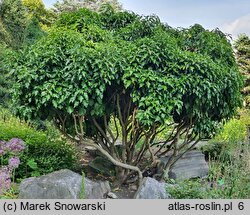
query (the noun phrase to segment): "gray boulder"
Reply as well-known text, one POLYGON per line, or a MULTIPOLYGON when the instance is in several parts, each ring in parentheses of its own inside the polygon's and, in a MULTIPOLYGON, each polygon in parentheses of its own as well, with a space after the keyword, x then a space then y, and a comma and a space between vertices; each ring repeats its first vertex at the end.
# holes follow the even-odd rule
POLYGON ((84 183, 82 183, 82 176, 67 169, 58 171, 39 177, 34 177, 23 180, 19 187, 20 192, 19 197, 21 199, 76 199, 80 198, 80 194, 84 189, 85 198, 90 199, 102 199, 111 189, 108 181, 103 182, 99 181, 94 182, 89 179, 84 178, 84 183))
MULTIPOLYGON (((199 177, 202 178, 208 175, 208 170, 209 170, 207 162, 205 160, 205 156, 201 152, 193 150, 193 151, 188 152, 174 164, 172 168, 169 173, 169 177, 176 180, 182 180, 199 177)), ((167 156, 165 157, 161 157, 160 159, 163 163, 167 164, 169 157, 167 156)))
POLYGON ((111 190, 110 185, 108 181, 93 181, 89 179, 85 178, 85 198, 88 199, 101 199, 106 198, 108 192, 109 193, 111 190))
POLYGON ((142 182, 142 183, 135 194, 134 199, 169 199, 170 197, 166 190, 167 186, 172 186, 162 182, 158 182, 158 181, 154 179, 149 177, 145 177, 142 182))

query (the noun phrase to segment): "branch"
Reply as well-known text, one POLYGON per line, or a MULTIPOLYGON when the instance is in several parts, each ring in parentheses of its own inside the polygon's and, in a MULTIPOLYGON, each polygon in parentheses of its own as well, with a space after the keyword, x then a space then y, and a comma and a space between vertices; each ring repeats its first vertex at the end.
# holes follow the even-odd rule
POLYGON ((186 150, 178 156, 172 164, 173 165, 186 153, 194 148, 200 140, 200 138, 198 139, 186 150))
MULTIPOLYGON (((161 142, 158 142, 161 143, 162 143, 162 144, 159 149, 155 152, 155 155, 157 155, 163 148, 167 143, 171 141, 175 138, 176 134, 173 136, 172 136, 174 132, 177 128, 179 126, 175 126, 172 130, 171 134, 169 136, 165 141, 161 142)), ((152 145, 152 146, 159 144, 157 143, 157 144, 156 143, 152 145)))
POLYGON ((157 151, 155 154, 156 155, 160 152, 169 140, 173 142, 169 145, 168 149, 161 153, 159 156, 161 156, 165 154, 171 150, 171 148, 174 144, 175 140, 177 137, 177 136, 181 136, 180 135, 181 130, 185 127, 185 122, 180 123, 179 125, 175 126, 171 133, 171 135, 169 137, 161 146, 157 151), (175 129, 177 129, 175 134, 172 138, 171 136, 173 135, 175 129))
POLYGON ((110 144, 111 144, 111 141, 110 140, 107 136, 105 132, 100 126, 97 122, 95 118, 92 118, 92 120, 94 124, 101 134, 106 141, 110 144))
POLYGON ((124 124, 121 111, 119 102, 120 98, 118 93, 117 98, 117 106, 118 116, 121 124, 123 128, 125 128, 125 124, 124 124))
POLYGON ((127 110, 127 117, 126 121, 128 121, 130 114, 129 115, 131 107, 132 103, 131 105, 131 99, 129 99, 127 110))
POLYGON ((166 154, 170 151, 171 151, 173 146, 175 143, 175 141, 176 137, 174 137, 171 143, 169 144, 171 145, 167 145, 168 148, 164 151, 158 155, 160 157, 166 154))
POLYGON ((143 144, 144 145, 142 145, 140 150, 134 163, 137 164, 139 163, 144 153, 145 153, 146 147, 145 140, 143 144))
POLYGON ((108 125, 107 118, 106 114, 105 116, 104 114, 104 124, 106 129, 110 135, 113 141, 113 144, 115 142, 115 138, 113 134, 108 125))
POLYGON ((58 130, 67 138, 71 140, 73 142, 79 143, 80 139, 78 139, 72 136, 65 131, 64 131, 59 127, 57 125, 58 130))
POLYGON ((156 155, 165 147, 167 143, 170 143, 167 141, 172 141, 168 146, 167 144, 168 149, 163 152, 159 155, 157 156, 161 156, 165 154, 169 151, 170 151, 173 145, 174 141, 176 137, 176 133, 175 136, 174 136, 170 138, 162 144, 160 148, 159 148, 155 154, 156 155))
POLYGON ((151 145, 154 140, 156 136, 160 131, 157 132, 157 127, 155 126, 153 126, 153 128, 148 140, 148 149, 150 153, 153 164, 153 166, 156 162, 156 158, 151 147, 151 145))
POLYGON ((178 152, 177 146, 178 144, 180 132, 182 130, 178 130, 177 133, 175 140, 173 141, 174 151, 172 155, 169 159, 167 163, 164 168, 165 169, 162 174, 161 177, 162 178, 164 177, 165 179, 168 178, 168 174, 169 170, 173 164, 173 161, 176 156, 177 156, 178 152))
POLYGON ((61 123, 62 129, 63 130, 65 131, 65 122, 67 118, 67 117, 66 115, 63 119, 61 116, 61 114, 60 114, 56 111, 57 116, 58 116, 61 123))
POLYGON ((75 130, 77 135, 79 135, 80 134, 77 127, 77 122, 75 114, 72 114, 74 121, 75 130))
POLYGON ((84 136, 83 121, 84 123, 84 116, 78 116, 80 131, 80 139, 83 140, 84 136))
POLYGON ((108 125, 107 118, 106 114, 105 116, 104 114, 104 122, 105 128, 108 132, 110 135, 112 139, 112 142, 110 142, 110 151, 112 156, 117 159, 118 156, 119 158, 119 155, 115 147, 115 143, 116 139, 113 134, 108 125))
MULTIPOLYGON (((192 138, 190 139, 185 142, 184 142, 180 145, 179 150, 181 150, 187 145, 193 141, 197 138, 198 134, 197 134, 192 138)), ((191 133, 191 137, 193 134, 193 130, 191 133)))
POLYGON ((121 167, 125 169, 130 169, 128 170, 136 171, 138 174, 139 180, 139 184, 141 183, 142 179, 143 178, 142 173, 138 167, 126 164, 116 160, 106 151, 102 148, 96 144, 95 145, 94 141, 87 139, 85 139, 83 144, 96 148, 98 150, 105 156, 115 165, 121 167))
POLYGON ((114 115, 114 121, 116 132, 115 142, 118 138, 119 136, 119 131, 118 126, 116 121, 116 117, 114 115))

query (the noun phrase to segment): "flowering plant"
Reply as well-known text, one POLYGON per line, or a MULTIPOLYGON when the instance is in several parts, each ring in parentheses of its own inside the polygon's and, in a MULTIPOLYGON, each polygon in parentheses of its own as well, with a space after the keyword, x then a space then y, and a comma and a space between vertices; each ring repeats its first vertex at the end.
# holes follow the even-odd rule
POLYGON ((20 160, 18 156, 25 148, 25 146, 24 142, 20 139, 16 138, 12 138, 9 142, 4 141, 0 141, 0 156, 1 160, 0 171, 0 195, 11 187, 11 176, 15 177, 14 176, 16 167, 17 169, 20 163, 20 160), (8 163, 6 165, 4 161, 7 156, 8 163))

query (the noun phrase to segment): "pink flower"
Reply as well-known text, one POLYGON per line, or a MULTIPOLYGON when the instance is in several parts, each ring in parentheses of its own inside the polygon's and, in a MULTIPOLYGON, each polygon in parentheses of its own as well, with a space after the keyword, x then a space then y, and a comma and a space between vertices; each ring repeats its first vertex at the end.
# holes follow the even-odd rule
POLYGON ((9 166, 11 168, 17 168, 18 167, 20 163, 20 159, 17 157, 13 157, 8 160, 9 166))
POLYGON ((2 167, 4 168, 0 168, 0 194, 1 194, 5 191, 9 189, 10 189, 11 185, 11 170, 7 167, 2 167))
POLYGON ((12 138, 10 141, 6 142, 5 147, 5 149, 10 151, 16 153, 23 151, 25 147, 24 142, 20 139, 16 138, 12 138))

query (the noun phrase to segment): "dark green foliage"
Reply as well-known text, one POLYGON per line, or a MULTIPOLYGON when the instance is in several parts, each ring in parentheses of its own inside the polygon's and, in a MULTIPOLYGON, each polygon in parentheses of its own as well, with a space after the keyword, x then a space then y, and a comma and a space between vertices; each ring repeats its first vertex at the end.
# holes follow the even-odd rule
POLYGON ((230 46, 225 34, 224 34, 218 29, 216 29, 212 31, 205 30, 201 25, 196 24, 189 29, 186 29, 180 30, 181 36, 182 36, 180 40, 180 47, 184 50, 201 54, 209 56, 213 61, 218 62, 222 62, 226 64, 227 65, 235 65, 235 59, 234 59, 232 47, 230 46))
POLYGON ((138 117, 146 124, 151 124, 157 121, 161 123, 171 115, 175 116, 176 121, 184 117, 199 122, 201 126, 204 120, 214 122, 220 121, 224 118, 230 117, 232 113, 239 104, 239 94, 237 90, 241 85, 241 80, 234 61, 230 44, 225 39, 215 32, 209 32, 198 26, 194 26, 190 30, 186 30, 192 40, 186 38, 186 33, 180 32, 181 44, 166 31, 162 27, 157 18, 151 17, 141 18, 126 12, 112 13, 118 23, 112 30, 110 24, 101 22, 106 21, 107 17, 112 17, 110 13, 98 14, 85 9, 72 14, 63 14, 56 25, 65 27, 73 30, 58 29, 45 39, 39 42, 32 50, 24 54, 24 65, 19 69, 23 71, 18 81, 21 92, 27 92, 26 96, 34 99, 26 104, 34 104, 38 108, 53 102, 54 108, 71 112, 75 109, 86 111, 88 104, 92 108, 93 102, 101 111, 100 104, 105 90, 115 78, 114 74, 119 75, 120 70, 122 74, 122 81, 125 87, 133 96, 133 100, 139 108, 138 117), (108 40, 113 35, 115 41, 120 43, 115 46, 112 40, 108 40), (119 15, 126 24, 120 25, 119 20, 119 15), (130 37, 139 31, 138 39, 130 37), (107 25, 109 30, 102 30, 103 25, 107 25), (127 40, 136 40, 132 43, 126 43, 127 40), (59 81, 60 73, 64 81, 59 81), (90 99, 91 94, 100 100, 94 98, 90 99), (97 34, 101 35, 97 38, 92 38, 97 34), (90 28, 87 36, 85 30, 90 28), (146 26, 150 26, 153 30, 149 30, 146 26), (119 40, 116 36, 120 37, 125 40, 119 40), (20 85, 22 80, 27 83, 20 85), (95 84, 90 84, 89 78, 95 84), (40 86, 45 80, 49 81, 40 86), (189 42, 193 46, 188 48, 189 42), (125 15, 131 19, 126 20, 125 15), (142 26, 140 30, 137 23, 142 26), (38 74, 36 68, 40 68, 38 74), (53 76, 47 76, 48 72, 53 76), (30 81, 26 79, 28 74, 30 81), (81 85, 81 89, 75 91, 81 85), (99 85, 97 79, 101 80, 99 85), (51 80, 58 80, 57 83, 51 80), (107 34, 107 39, 103 38, 107 34))
POLYGON ((25 36, 25 45, 30 45, 32 44, 37 40, 44 36, 45 36, 45 32, 43 31, 42 30, 40 26, 39 27, 39 22, 35 17, 33 18, 32 18, 26 28, 24 38, 25 36))
POLYGON ((72 146, 71 146, 65 141, 50 141, 46 139, 43 143, 38 141, 34 143, 30 144, 26 142, 28 148, 23 154, 20 158, 22 162, 16 173, 17 178, 21 178, 35 176, 51 173, 51 172, 62 169, 68 169, 75 170, 76 166, 76 156, 72 146), (33 159, 33 160, 37 166, 35 169, 29 162, 33 159))
MULTIPOLYGON (((97 46, 90 42, 86 42, 80 34, 73 31, 65 31, 65 28, 53 33, 45 39, 40 41, 39 44, 47 47, 45 51, 38 46, 35 50, 27 55, 28 58, 38 57, 37 59, 37 66, 41 69, 38 73, 34 70, 30 72, 35 72, 27 79, 26 75, 18 77, 28 81, 22 86, 16 83, 26 91, 28 97, 32 94, 40 97, 34 100, 39 103, 38 106, 42 107, 44 103, 51 102, 50 98, 54 98, 54 100, 50 105, 57 107, 54 111, 59 111, 72 113, 76 107, 80 113, 86 113, 89 103, 93 105, 91 113, 99 113, 102 109, 102 94, 104 93, 105 87, 109 82, 108 77, 114 76, 114 70, 110 66, 108 53, 112 53, 113 48, 111 47, 97 46), (100 74, 94 73, 88 73, 89 70, 94 70, 97 63, 96 61, 101 58, 102 55, 106 61, 100 62, 99 66, 102 70, 100 74), (31 92, 32 87, 31 84, 36 83, 31 79, 36 78, 37 84, 35 92, 31 92), (45 70, 50 72, 52 76, 43 76, 45 70), (51 73, 58 71, 62 76, 56 76, 51 73), (103 80, 99 76, 107 77, 107 80, 103 82, 103 80), (63 84, 60 80, 61 77, 67 82, 63 84), (51 78, 54 78, 58 81, 47 81, 51 78), (55 92, 58 96, 54 97, 55 92), (41 83, 45 83, 45 85, 41 85, 41 83), (39 51, 39 54, 34 54, 39 51)), ((28 111, 29 112, 33 110, 25 108, 28 106, 20 106, 20 110, 28 111)), ((26 63, 32 64, 32 61, 24 63, 24 68, 26 63)), ((32 103, 35 101, 29 101, 32 103)))

